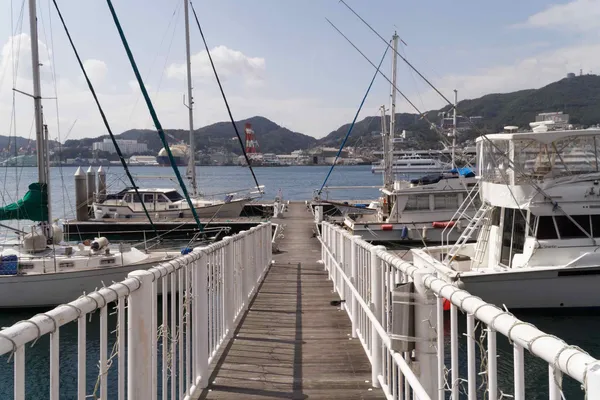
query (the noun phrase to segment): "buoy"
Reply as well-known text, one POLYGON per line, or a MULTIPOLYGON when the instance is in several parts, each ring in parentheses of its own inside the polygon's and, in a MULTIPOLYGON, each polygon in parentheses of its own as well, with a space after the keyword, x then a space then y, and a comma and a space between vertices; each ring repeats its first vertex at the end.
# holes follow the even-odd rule
POLYGON ((388 231, 393 230, 393 225, 391 224, 383 224, 382 223, 381 228, 384 231, 388 231))
POLYGON ((184 247, 186 248, 181 249, 181 254, 184 255, 188 254, 193 251, 193 249, 189 247, 184 247))
POLYGON ((407 239, 408 237, 408 228, 405 226, 404 226, 401 233, 401 239, 407 239))
POLYGON ((449 300, 445 299, 444 298, 443 305, 443 310, 445 311, 449 311, 451 307, 451 304, 449 300))

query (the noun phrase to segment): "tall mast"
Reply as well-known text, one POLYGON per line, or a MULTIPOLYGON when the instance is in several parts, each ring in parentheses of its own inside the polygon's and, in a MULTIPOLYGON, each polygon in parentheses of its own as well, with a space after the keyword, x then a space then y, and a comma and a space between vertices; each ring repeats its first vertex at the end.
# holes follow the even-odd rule
POLYGON ((186 63, 188 98, 189 105, 187 104, 189 120, 189 152, 188 173, 192 190, 192 195, 197 196, 197 191, 196 173, 195 164, 195 152, 194 135, 193 112, 192 82, 191 75, 191 63, 190 44, 189 21, 189 9, 188 0, 184 0, 185 31, 186 47, 186 63))
POLYGON ((452 141, 451 156, 452 168, 456 167, 455 160, 455 154, 456 140, 457 128, 456 130, 457 124, 457 113, 456 109, 457 103, 457 91, 455 88, 454 93, 454 97, 453 118, 452 141))
POLYGON ((394 148, 395 126, 396 91, 397 73, 397 55, 398 41, 399 37, 395 31, 392 40, 393 44, 392 63, 392 83, 390 93, 390 99, 391 103, 390 108, 390 116, 389 131, 387 135, 387 152, 383 155, 387 158, 386 171, 384 185, 389 188, 393 187, 394 178, 393 169, 394 148))
MULTIPOLYGON (((38 173, 38 178, 39 184, 46 185, 48 196, 49 194, 49 174, 48 163, 47 140, 44 133, 43 118, 43 113, 41 99, 40 68, 38 40, 36 0, 29 0, 29 18, 31 42, 33 90, 35 127, 36 139, 36 146, 38 173)), ((50 224, 51 219, 50 210, 50 206, 48 203, 48 220, 42 222, 42 228, 47 238, 51 237, 52 232, 50 224)))
POLYGON ((383 149, 383 181, 384 187, 390 189, 390 181, 393 187, 393 170, 392 165, 393 157, 390 157, 390 154, 393 154, 393 149, 389 148, 390 143, 389 139, 389 135, 387 131, 385 104, 380 107, 381 113, 381 122, 383 149))

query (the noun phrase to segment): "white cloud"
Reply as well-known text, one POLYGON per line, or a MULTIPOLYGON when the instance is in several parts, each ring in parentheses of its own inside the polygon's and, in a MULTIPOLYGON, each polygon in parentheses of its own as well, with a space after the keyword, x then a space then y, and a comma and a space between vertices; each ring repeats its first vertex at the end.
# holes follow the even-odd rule
POLYGON ((530 16, 525 23, 516 25, 522 27, 547 28, 567 31, 584 32, 598 29, 600 17, 600 0, 574 0, 565 4, 552 5, 545 10, 530 16))
MULTIPOLYGON (((32 73, 31 44, 31 39, 29 35, 22 33, 21 34, 10 36, 7 41, 2 47, 0 51, 0 90, 5 85, 12 85, 13 79, 24 78, 31 79, 32 73)), ((51 51, 44 43, 38 40, 39 56, 41 67, 40 71, 42 80, 50 80, 52 75, 50 58, 51 51)))
POLYGON ((96 85, 102 83, 107 75, 108 69, 106 64, 104 61, 93 59, 88 59, 83 62, 86 71, 92 83, 92 84, 96 85))
MULTIPOLYGON (((239 51, 230 49, 225 46, 218 46, 211 50, 211 55, 220 78, 226 79, 234 76, 242 78, 245 82, 254 86, 263 80, 263 76, 265 69, 265 59, 258 57, 250 57, 239 51)), ((193 77, 202 78, 213 78, 213 72, 206 50, 191 56, 192 73, 193 77)), ((167 67, 167 77, 184 80, 186 77, 186 68, 185 63, 174 63, 167 67)))

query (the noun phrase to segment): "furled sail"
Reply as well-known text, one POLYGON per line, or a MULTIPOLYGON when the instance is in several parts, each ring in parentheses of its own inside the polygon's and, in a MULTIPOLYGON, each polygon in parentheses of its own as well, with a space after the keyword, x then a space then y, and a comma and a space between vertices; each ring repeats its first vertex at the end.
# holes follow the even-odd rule
POLYGON ((14 203, 8 205, 4 207, 0 207, 0 220, 22 220, 43 221, 47 221, 48 215, 48 201, 47 184, 33 183, 29 185, 28 191, 23 198, 14 203))

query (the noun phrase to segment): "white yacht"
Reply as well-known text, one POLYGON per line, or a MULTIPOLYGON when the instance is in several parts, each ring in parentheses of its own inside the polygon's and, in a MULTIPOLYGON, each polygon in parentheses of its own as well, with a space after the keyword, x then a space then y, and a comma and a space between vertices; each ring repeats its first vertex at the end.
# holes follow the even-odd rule
MULTIPOLYGON (((93 210, 94 220, 101 220, 105 218, 117 219, 122 218, 129 219, 134 218, 147 219, 143 208, 142 201, 154 221, 176 218, 191 218, 192 214, 188 202, 176 189, 152 188, 138 189, 140 196, 136 194, 135 189, 127 188, 117 193, 107 195, 105 200, 98 200, 93 203, 93 210)), ((215 217, 226 218, 232 218, 239 217, 245 204, 252 200, 254 194, 250 193, 246 196, 235 198, 235 194, 227 194, 223 200, 210 200, 206 198, 191 198, 192 202, 199 218, 211 218, 215 217)), ((256 197, 261 192, 255 192, 256 197)))
MULTIPOLYGON (((442 162, 440 159, 423 157, 417 154, 411 154, 394 159, 392 169, 393 173, 407 175, 416 174, 439 173, 450 170, 453 166, 449 163, 442 162)), ((383 160, 372 165, 372 173, 383 173, 385 168, 383 160)))
POLYGON ((482 204, 461 237, 454 245, 433 247, 422 250, 413 249, 413 259, 417 267, 436 268, 439 276, 451 282, 459 282, 472 294, 482 296, 487 301, 513 308, 600 307, 600 199, 600 175, 597 150, 600 146, 600 128, 580 130, 565 129, 555 130, 539 130, 528 132, 491 134, 478 139, 477 144, 481 200, 482 204), (464 243, 475 229, 480 228, 476 243, 464 243), (581 162, 582 150, 585 155, 586 162, 581 162))

